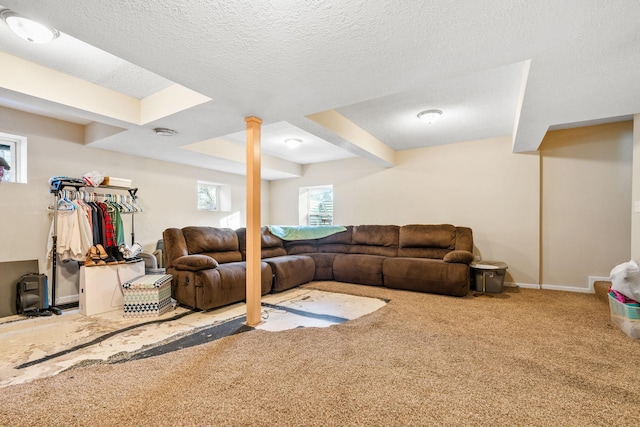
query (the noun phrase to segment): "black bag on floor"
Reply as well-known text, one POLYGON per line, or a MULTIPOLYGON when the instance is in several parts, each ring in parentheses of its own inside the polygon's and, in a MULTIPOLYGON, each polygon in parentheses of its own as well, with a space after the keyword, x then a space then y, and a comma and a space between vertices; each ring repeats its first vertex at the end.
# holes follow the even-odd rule
POLYGON ((47 310, 49 306, 48 301, 48 280, 46 274, 28 273, 22 276, 18 281, 16 286, 16 310, 18 314, 33 315, 45 315, 45 312, 51 314, 47 310))

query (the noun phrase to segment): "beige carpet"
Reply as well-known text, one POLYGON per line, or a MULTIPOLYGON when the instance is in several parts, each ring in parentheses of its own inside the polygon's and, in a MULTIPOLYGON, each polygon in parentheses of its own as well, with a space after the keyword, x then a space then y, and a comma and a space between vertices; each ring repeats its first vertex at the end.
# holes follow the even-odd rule
POLYGON ((342 324, 321 329, 309 328, 277 332, 253 331, 151 359, 73 369, 54 377, 0 389, 0 425, 129 425, 242 426, 309 426, 554 425, 637 425, 640 406, 640 340, 632 340, 611 323, 607 303, 596 295, 510 288, 493 298, 473 297, 457 298, 329 282, 307 285, 318 289, 391 299, 390 303, 376 312, 342 324))

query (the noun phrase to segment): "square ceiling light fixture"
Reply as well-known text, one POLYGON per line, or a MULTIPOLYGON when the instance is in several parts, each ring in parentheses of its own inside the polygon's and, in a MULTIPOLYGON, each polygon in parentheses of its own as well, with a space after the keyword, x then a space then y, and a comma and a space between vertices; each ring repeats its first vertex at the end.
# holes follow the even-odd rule
POLYGON ((423 121, 428 124, 431 124, 438 120, 441 116, 443 112, 440 110, 436 109, 432 109, 430 110, 426 110, 421 112, 417 114, 417 117, 423 121))
POLYGON ((24 17, 8 9, 4 9, 0 11, 0 17, 15 34, 27 41, 40 44, 47 43, 58 37, 60 33, 55 29, 44 25, 24 17))

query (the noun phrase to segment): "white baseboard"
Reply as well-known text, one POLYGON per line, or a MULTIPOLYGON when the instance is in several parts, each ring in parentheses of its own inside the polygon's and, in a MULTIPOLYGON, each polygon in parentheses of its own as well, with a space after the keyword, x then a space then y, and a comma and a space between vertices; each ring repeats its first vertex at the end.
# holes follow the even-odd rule
POLYGON ((588 287, 576 287, 572 286, 552 285, 542 284, 541 287, 542 289, 560 291, 572 292, 585 293, 595 293, 595 292, 592 287, 590 290, 588 287))
MULTIPOLYGON (((543 285, 523 283, 505 282, 503 286, 508 287, 525 288, 532 289, 542 289, 559 291, 563 291, 583 293, 595 293, 592 282, 590 282, 590 288, 582 287, 583 288, 571 286, 553 285, 541 284, 543 285)), ((596 278, 593 282, 601 280, 605 280, 600 278, 596 278)))
POLYGON ((504 286, 507 287, 525 288, 534 289, 540 289, 540 286, 537 284, 520 283, 510 282, 504 282, 504 286))
POLYGON ((543 284, 541 289, 545 289, 563 291, 571 292, 588 293, 595 293, 594 284, 597 281, 608 281, 611 279, 608 277, 588 276, 588 283, 587 287, 564 286, 562 285, 549 285, 543 284))
POLYGON ((596 292, 593 285, 596 282, 612 280, 607 277, 589 276, 589 283, 588 287, 583 287, 556 285, 546 285, 544 284, 540 285, 533 283, 524 283, 508 282, 504 282, 505 287, 517 288, 536 289, 547 289, 551 291, 578 292, 589 294, 592 294, 596 292))

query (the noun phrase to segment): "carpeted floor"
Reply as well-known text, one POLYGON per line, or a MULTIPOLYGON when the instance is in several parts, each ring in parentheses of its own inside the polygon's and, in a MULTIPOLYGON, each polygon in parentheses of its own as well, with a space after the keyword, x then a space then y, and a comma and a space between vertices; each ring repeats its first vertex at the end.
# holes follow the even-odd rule
POLYGON ((640 406, 640 379, 636 376, 640 360, 640 340, 630 339, 610 321, 607 302, 596 295, 510 288, 492 298, 472 296, 457 298, 330 282, 317 282, 306 286, 324 290, 390 299, 389 303, 378 311, 352 321, 322 329, 302 328, 279 332, 252 331, 156 357, 119 364, 92 366, 70 370, 51 378, 0 389, 0 424, 116 426, 132 425, 241 426, 343 426, 516 425, 545 426, 637 425, 640 406))

